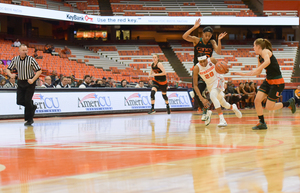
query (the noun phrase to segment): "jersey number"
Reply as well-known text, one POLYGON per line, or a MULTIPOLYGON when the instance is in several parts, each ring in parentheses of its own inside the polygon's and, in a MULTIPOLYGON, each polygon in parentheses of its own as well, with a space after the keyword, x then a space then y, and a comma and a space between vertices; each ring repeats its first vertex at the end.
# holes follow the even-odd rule
POLYGON ((209 79, 209 78, 214 76, 214 74, 215 73, 211 72, 210 73, 205 75, 205 78, 208 79, 209 79))

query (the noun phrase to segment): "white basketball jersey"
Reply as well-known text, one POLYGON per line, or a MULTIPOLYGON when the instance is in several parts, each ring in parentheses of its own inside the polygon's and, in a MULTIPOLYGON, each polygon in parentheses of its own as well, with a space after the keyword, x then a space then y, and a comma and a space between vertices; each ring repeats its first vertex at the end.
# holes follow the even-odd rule
POLYGON ((212 85, 216 80, 217 82, 218 76, 218 75, 215 69, 215 65, 211 62, 210 58, 207 59, 208 63, 206 67, 202 67, 198 62, 197 64, 199 68, 199 74, 203 80, 204 80, 207 85, 207 86, 212 85))
POLYGON ((215 67, 215 66, 211 61, 209 57, 208 60, 207 58, 208 63, 206 67, 202 67, 198 62, 197 64, 199 68, 199 74, 205 82, 207 86, 208 91, 209 91, 210 93, 213 88, 218 88, 222 91, 224 91, 224 81, 223 76, 216 72, 215 67))

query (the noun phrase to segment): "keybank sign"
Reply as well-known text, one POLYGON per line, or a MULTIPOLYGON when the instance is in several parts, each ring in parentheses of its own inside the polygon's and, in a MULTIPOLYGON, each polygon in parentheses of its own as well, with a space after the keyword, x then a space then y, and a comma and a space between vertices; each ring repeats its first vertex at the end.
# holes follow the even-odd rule
POLYGON ((74 14, 75 15, 67 14, 66 13, 66 18, 73 21, 84 21, 84 17, 82 16, 78 16, 74 14))
POLYGON ((80 21, 78 22, 83 21, 88 21, 93 22, 93 17, 89 17, 88 15, 82 16, 83 15, 70 14, 66 14, 66 18, 69 20, 76 21, 80 21))
MULTIPOLYGON (((182 16, 175 17, 171 16, 123 16, 98 16, 82 14, 70 12, 61 11, 31 7, 4 3, 0 3, 0 13, 3 14, 21 15, 22 16, 42 18, 49 19, 69 21, 90 23, 100 25, 194 25, 195 21, 200 16, 188 16, 190 17, 182 16)), ((299 17, 284 17, 280 16, 264 17, 232 17, 228 20, 228 16, 219 16, 215 17, 207 16, 201 16, 201 24, 204 25, 246 25, 244 24, 258 26, 256 25, 267 26, 299 26, 299 17)))

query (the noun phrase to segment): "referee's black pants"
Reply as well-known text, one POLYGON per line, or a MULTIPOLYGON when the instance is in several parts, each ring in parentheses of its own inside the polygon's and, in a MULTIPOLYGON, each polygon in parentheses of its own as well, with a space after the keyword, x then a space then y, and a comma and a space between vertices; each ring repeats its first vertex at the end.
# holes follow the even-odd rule
POLYGON ((35 90, 36 81, 32 84, 30 84, 26 81, 28 80, 18 80, 17 95, 17 104, 25 107, 24 117, 25 121, 32 121, 33 119, 34 112, 33 109, 33 102, 32 98, 35 90))

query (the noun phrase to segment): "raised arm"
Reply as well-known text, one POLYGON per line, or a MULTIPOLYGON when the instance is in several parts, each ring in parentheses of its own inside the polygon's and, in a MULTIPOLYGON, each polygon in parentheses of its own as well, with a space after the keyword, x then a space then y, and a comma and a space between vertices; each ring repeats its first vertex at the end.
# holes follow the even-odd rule
POLYGON ((218 54, 220 55, 221 54, 221 50, 222 44, 221 46, 221 41, 227 34, 228 33, 224 32, 220 34, 219 33, 218 40, 218 45, 215 40, 211 40, 211 42, 213 46, 214 51, 218 54))
POLYGON ((183 39, 189 42, 193 42, 194 46, 195 45, 199 42, 199 38, 195 36, 191 36, 190 34, 196 29, 200 26, 201 19, 199 18, 200 19, 196 20, 194 26, 184 33, 182 37, 183 39))

